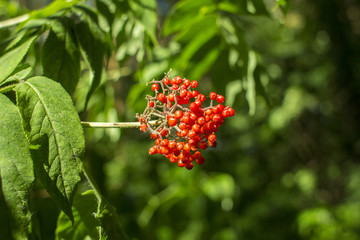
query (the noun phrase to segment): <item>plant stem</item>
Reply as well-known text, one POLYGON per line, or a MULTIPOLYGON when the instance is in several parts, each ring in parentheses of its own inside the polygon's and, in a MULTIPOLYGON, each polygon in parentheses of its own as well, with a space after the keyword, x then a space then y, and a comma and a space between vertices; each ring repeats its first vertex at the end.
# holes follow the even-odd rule
MULTIPOLYGON (((140 122, 83 122, 82 120, 81 124, 83 127, 94 128, 136 128, 140 126, 140 122)), ((158 123, 158 121, 150 121, 149 123, 152 125, 157 125, 158 123)))
POLYGON ((3 28, 9 27, 15 25, 16 25, 25 21, 29 18, 29 14, 25 14, 17 17, 2 21, 0 21, 0 29, 3 28))

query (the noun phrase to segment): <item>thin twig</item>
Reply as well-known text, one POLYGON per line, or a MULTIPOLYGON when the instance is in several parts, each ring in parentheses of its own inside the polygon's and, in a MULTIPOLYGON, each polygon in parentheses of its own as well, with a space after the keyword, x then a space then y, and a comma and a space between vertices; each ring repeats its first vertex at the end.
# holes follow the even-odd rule
MULTIPOLYGON (((83 127, 94 128, 136 128, 140 126, 140 122, 86 122, 82 121, 81 124, 83 127)), ((149 124, 154 125, 158 124, 158 123, 155 119, 154 121, 150 121, 149 124)))

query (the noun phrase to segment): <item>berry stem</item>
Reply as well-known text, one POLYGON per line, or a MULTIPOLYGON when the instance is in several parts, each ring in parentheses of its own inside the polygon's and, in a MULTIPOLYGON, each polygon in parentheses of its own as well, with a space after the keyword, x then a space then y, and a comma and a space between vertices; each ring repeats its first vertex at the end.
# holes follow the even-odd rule
MULTIPOLYGON (((83 127, 92 128, 137 128, 139 127, 141 123, 139 122, 88 122, 82 121, 81 124, 83 127)), ((155 121, 149 121, 149 124, 152 125, 158 125, 158 121, 154 120, 155 121)))

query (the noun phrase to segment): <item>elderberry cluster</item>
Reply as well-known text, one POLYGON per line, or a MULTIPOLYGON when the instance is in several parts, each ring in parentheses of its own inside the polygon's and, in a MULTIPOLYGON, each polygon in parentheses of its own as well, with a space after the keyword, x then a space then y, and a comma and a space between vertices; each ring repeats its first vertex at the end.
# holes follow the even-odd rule
POLYGON ((218 129, 224 122, 225 118, 233 116, 236 112, 231 107, 222 105, 225 101, 225 97, 214 92, 209 93, 210 102, 208 107, 204 107, 206 97, 197 91, 198 82, 186 79, 179 76, 169 79, 169 72, 163 79, 158 81, 154 80, 150 82, 152 91, 154 91, 154 96, 146 96, 148 103, 146 108, 142 114, 137 116, 140 123, 140 130, 144 132, 150 131, 150 137, 155 140, 155 145, 149 149, 149 155, 161 154, 167 157, 173 163, 177 163, 179 167, 185 167, 189 170, 193 168, 193 161, 196 161, 199 165, 203 164, 205 160, 200 151, 211 147, 216 147, 216 133, 218 129), (155 124, 151 124, 153 120, 156 120, 155 124))

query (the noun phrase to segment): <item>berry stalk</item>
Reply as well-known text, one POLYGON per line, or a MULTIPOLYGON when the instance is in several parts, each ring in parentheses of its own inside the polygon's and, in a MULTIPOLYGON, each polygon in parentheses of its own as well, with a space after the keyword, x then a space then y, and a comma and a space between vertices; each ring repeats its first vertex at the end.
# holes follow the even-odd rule
MULTIPOLYGON (((92 128, 136 128, 140 127, 140 123, 138 122, 88 122, 82 121, 81 124, 83 127, 92 128)), ((158 121, 154 120, 155 121, 149 121, 149 124, 153 126, 154 126, 158 125, 158 121)))

